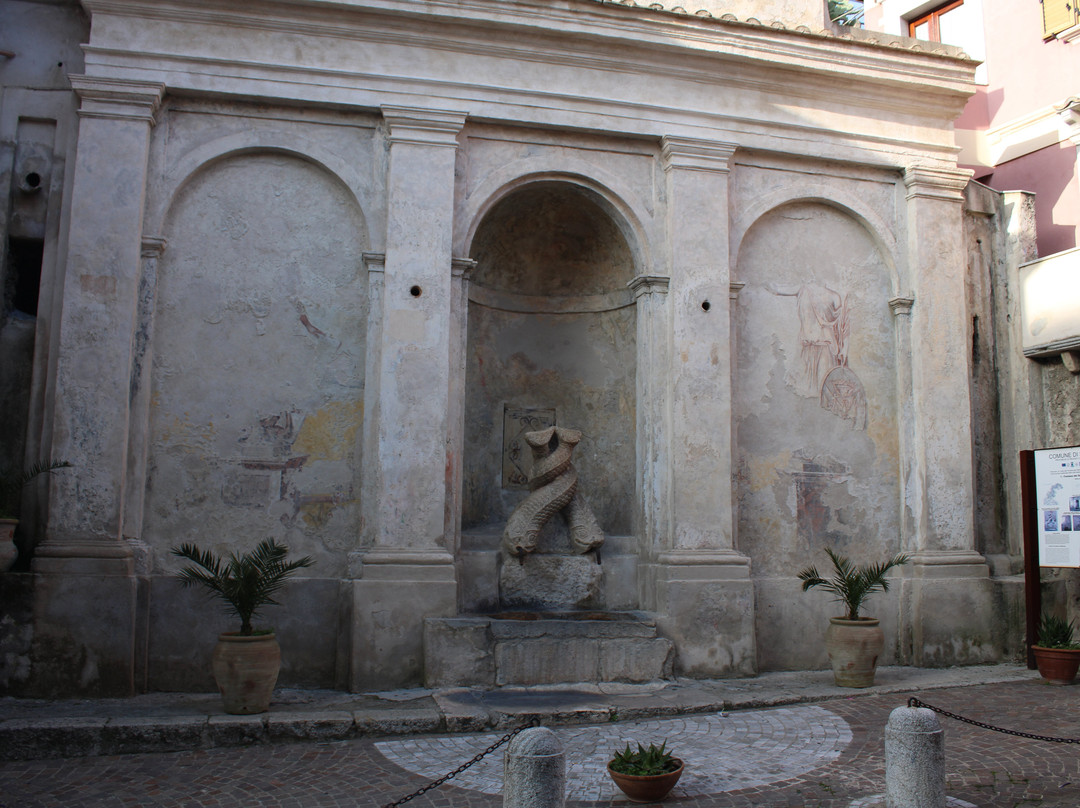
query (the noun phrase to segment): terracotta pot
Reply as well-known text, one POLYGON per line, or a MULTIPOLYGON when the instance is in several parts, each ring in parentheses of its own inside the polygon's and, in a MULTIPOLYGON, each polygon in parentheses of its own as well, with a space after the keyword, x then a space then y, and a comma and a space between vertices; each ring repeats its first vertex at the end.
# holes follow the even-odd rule
POLYGON ((13 565, 18 556, 18 549, 14 542, 14 532, 19 520, 14 519, 0 518, 0 572, 5 572, 13 565))
POLYGON ((212 657, 212 667, 215 679, 222 695, 225 712, 231 714, 255 714, 267 711, 280 669, 281 657, 280 647, 273 633, 245 636, 230 632, 220 635, 212 657))
POLYGON ((657 802, 663 800, 674 787, 680 778, 684 768, 683 761, 677 758, 672 759, 679 764, 675 771, 657 775, 641 776, 623 774, 612 770, 609 763, 608 772, 615 784, 626 796, 631 802, 642 803, 657 802))
POLYGON ((1080 649, 1045 648, 1034 644, 1032 650, 1034 654, 1039 672, 1047 683, 1057 685, 1067 685, 1072 684, 1080 667, 1080 649))
POLYGON ((850 620, 843 618, 830 618, 830 625, 826 634, 826 647, 834 673, 834 681, 837 686, 861 688, 873 685, 877 660, 884 646, 884 635, 877 618, 862 618, 858 620, 850 620))

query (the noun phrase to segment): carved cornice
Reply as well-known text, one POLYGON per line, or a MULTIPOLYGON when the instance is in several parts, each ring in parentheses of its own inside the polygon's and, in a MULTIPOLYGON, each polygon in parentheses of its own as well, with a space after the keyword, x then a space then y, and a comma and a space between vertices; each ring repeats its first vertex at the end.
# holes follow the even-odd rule
POLYGON ((165 92, 165 83, 113 78, 104 78, 82 75, 70 75, 70 82, 81 103, 78 113, 81 117, 142 121, 155 125, 156 115, 165 92))
POLYGON ((744 282, 731 282, 729 285, 729 298, 733 301, 737 300, 741 291, 746 285, 744 282))
POLYGON ((733 144, 722 143, 714 141, 666 135, 661 140, 661 154, 664 170, 680 169, 728 173, 730 160, 737 147, 733 144))
POLYGON ((639 275, 632 279, 627 285, 634 297, 636 299, 646 294, 667 294, 670 283, 670 278, 665 276, 649 275, 639 275))
POLYGON ((915 301, 913 297, 905 296, 898 296, 888 301, 888 304, 894 316, 909 315, 915 301))
POLYGON ((457 137, 464 125, 467 116, 466 112, 392 106, 383 105, 381 109, 389 128, 389 139, 392 144, 401 143, 435 146, 457 147, 457 137))
POLYGON ((907 189, 906 199, 919 198, 928 198, 962 202, 964 190, 974 173, 970 170, 935 168, 917 165, 906 168, 904 176, 904 182, 907 189))

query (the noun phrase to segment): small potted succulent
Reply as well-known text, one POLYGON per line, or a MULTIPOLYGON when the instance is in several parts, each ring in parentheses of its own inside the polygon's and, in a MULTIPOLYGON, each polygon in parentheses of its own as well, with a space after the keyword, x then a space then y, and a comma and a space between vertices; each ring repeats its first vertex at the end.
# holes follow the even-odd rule
POLYGON ((273 596, 296 570, 313 565, 310 556, 286 563, 288 548, 266 538, 251 552, 240 555, 232 552, 226 562, 208 550, 203 550, 192 544, 184 544, 171 550, 173 554, 192 562, 177 573, 185 586, 202 585, 214 596, 224 601, 228 612, 241 618, 240 631, 220 634, 212 658, 213 673, 223 700, 225 712, 232 714, 253 714, 267 711, 280 669, 281 659, 280 647, 272 629, 254 630, 251 620, 265 605, 279 605, 273 596))
POLYGON ((663 800, 674 787, 682 775, 684 767, 683 761, 666 751, 666 741, 658 747, 651 743, 647 748, 638 743, 636 750, 631 749, 629 742, 623 751, 617 751, 607 767, 609 774, 617 786, 630 801, 641 803, 657 802, 663 800))
POLYGON ((40 475, 71 466, 68 461, 49 461, 35 464, 30 468, 20 473, 0 472, 0 572, 7 571, 18 556, 18 549, 14 543, 14 533, 19 521, 17 517, 22 489, 40 475))
POLYGON ((1054 615, 1043 614, 1038 631, 1038 642, 1032 648, 1039 672, 1047 683, 1058 685, 1072 684, 1080 667, 1080 643, 1073 642, 1073 627, 1072 623, 1054 615))
POLYGON ((879 619, 861 616, 860 611, 869 594, 879 591, 887 591, 889 583, 886 574, 892 568, 906 563, 909 559, 908 554, 898 554, 884 562, 862 566, 858 566, 829 548, 825 548, 835 572, 831 578, 823 578, 813 565, 798 573, 803 592, 819 586, 835 595, 835 601, 843 604, 846 613, 842 616, 830 618, 830 625, 826 633, 826 647, 834 673, 834 681, 837 686, 862 688, 873 685, 877 660, 884 646, 884 636, 879 619))

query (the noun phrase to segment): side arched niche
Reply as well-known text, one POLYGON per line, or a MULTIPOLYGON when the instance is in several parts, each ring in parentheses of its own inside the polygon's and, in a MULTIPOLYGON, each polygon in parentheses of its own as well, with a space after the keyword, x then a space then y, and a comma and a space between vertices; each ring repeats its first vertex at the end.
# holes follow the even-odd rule
MULTIPOLYGON (((636 452, 636 311, 627 284, 637 273, 633 251, 620 226, 619 215, 600 194, 568 181, 536 181, 510 192, 488 210, 471 239, 470 257, 476 262, 469 284, 462 525, 464 550, 480 550, 493 559, 500 534, 514 508, 527 495, 531 456, 521 434, 556 423, 584 433, 574 455, 581 490, 605 533, 604 560, 609 606, 626 607, 636 604, 633 564, 619 566, 619 559, 633 553, 636 452)), ((495 607, 494 560, 473 574, 465 572, 463 609, 481 610, 495 607)))
MULTIPOLYGON (((895 319, 889 305, 893 286, 892 269, 876 238, 847 210, 815 199, 789 203, 763 214, 748 230, 739 248, 735 279, 743 284, 736 307, 736 367, 734 413, 737 439, 736 478, 739 549, 751 557, 755 580, 758 662, 760 670, 826 668, 823 633, 838 607, 820 592, 802 593, 795 573, 813 563, 822 571, 831 568, 823 548, 830 547, 860 563, 882 560, 901 550, 900 458, 895 319)), ((869 604, 890 638, 898 638, 898 587, 869 604)))
POLYGON ((295 668, 286 659, 281 681, 324 688, 334 686, 338 583, 360 532, 360 482, 367 297, 362 255, 366 245, 364 217, 353 194, 324 167, 294 154, 261 151, 229 155, 201 168, 177 192, 162 228, 168 245, 158 264, 144 537, 154 550, 159 580, 151 607, 151 677, 161 690, 210 684, 198 679, 209 667, 191 654, 209 652, 214 630, 234 628, 202 596, 177 587, 170 573, 179 563, 167 553, 171 546, 192 540, 221 554, 249 550, 268 536, 290 547, 290 557, 311 555, 317 563, 288 586, 287 607, 273 608, 263 617, 289 645, 295 668), (194 610, 207 617, 191 625, 194 610))

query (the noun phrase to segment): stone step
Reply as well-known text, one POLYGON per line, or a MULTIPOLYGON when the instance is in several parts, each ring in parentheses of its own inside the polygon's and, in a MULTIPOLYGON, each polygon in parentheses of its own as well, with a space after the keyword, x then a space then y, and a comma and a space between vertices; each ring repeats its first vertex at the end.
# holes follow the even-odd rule
POLYGON ((428 687, 554 684, 577 682, 642 682, 671 678, 675 650, 671 641, 658 635, 654 616, 643 612, 600 612, 513 612, 494 615, 478 615, 425 619, 425 683, 428 687))

